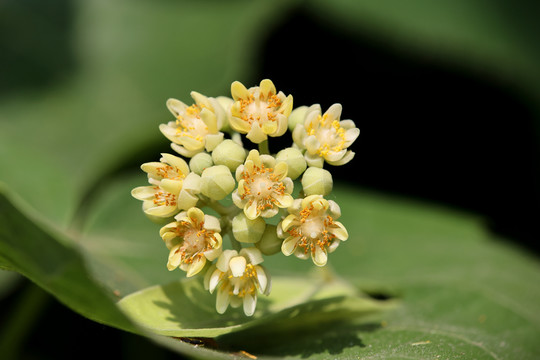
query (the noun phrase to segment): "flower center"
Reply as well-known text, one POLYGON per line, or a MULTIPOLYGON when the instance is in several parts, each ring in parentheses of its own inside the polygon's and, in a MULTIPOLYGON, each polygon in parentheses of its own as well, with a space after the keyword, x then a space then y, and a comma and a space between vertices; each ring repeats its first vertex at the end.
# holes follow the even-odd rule
POLYGON ((255 284, 257 274, 255 268, 252 264, 247 264, 243 274, 239 277, 235 277, 231 274, 227 277, 232 287, 229 293, 231 295, 235 295, 239 297, 243 297, 247 294, 254 294, 256 291, 256 282, 255 284))
POLYGON ((263 164, 261 167, 256 166, 255 165, 251 174, 244 172, 243 179, 244 177, 244 192, 241 196, 242 200, 247 196, 251 196, 251 201, 257 201, 259 210, 263 210, 266 208, 272 208, 277 201, 276 197, 284 194, 285 190, 285 186, 282 182, 278 181, 273 168, 265 168, 263 164))
POLYGON ((166 164, 156 169, 156 174, 162 178, 167 179, 176 180, 180 180, 184 178, 186 176, 176 167, 174 167, 166 164))
POLYGON ((195 104, 186 108, 184 114, 182 115, 179 114, 176 119, 176 123, 177 127, 176 132, 178 136, 185 136, 194 139, 201 142, 208 133, 208 128, 202 120, 200 116, 201 107, 195 104))
POLYGON ((329 121, 326 114, 322 116, 318 116, 319 127, 317 131, 310 126, 307 130, 308 135, 315 135, 321 145, 317 151, 322 156, 327 155, 330 151, 334 152, 338 152, 342 150, 345 144, 345 130, 340 125, 338 120, 329 121))
POLYGON ((277 111, 282 103, 277 95, 271 95, 266 97, 261 94, 258 98, 252 94, 246 99, 243 98, 239 99, 240 103, 240 111, 242 114, 241 119, 251 124, 256 121, 261 124, 267 121, 276 121, 277 111))
POLYGON ((177 206, 176 195, 173 194, 168 192, 162 191, 159 187, 155 187, 156 192, 154 194, 154 198, 153 203, 158 206, 177 206))
POLYGON ((183 244, 175 251, 182 253, 182 261, 186 263, 192 263, 195 257, 202 257, 205 251, 212 249, 212 246, 209 240, 215 240, 214 235, 214 231, 208 230, 201 227, 200 228, 193 226, 189 221, 181 221, 177 229, 177 236, 183 239, 183 244))
POLYGON ((303 209, 300 213, 300 225, 291 227, 287 232, 292 236, 298 238, 297 246, 304 248, 305 254, 309 251, 314 252, 317 246, 321 248, 328 247, 336 236, 328 231, 328 228, 334 224, 332 217, 324 213, 314 214, 313 209, 313 204, 309 207, 303 209))

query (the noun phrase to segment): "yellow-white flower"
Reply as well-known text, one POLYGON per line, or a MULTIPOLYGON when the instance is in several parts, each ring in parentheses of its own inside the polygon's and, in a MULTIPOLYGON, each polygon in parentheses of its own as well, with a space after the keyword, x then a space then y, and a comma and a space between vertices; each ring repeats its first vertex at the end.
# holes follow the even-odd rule
POLYGON ((222 238, 219 232, 221 231, 219 221, 216 217, 204 214, 199 208, 193 207, 186 212, 181 212, 175 217, 175 221, 166 225, 160 229, 160 235, 170 251, 167 266, 170 272, 178 267, 182 270, 187 272, 187 277, 190 277, 200 272, 203 268, 207 260, 212 261, 216 259, 222 252, 222 238))
POLYGON ((217 289, 216 309, 218 313, 223 314, 229 306, 236 307, 243 305, 244 313, 248 316, 253 315, 256 307, 258 293, 268 295, 271 288, 271 283, 269 275, 263 267, 258 265, 264 261, 261 252, 256 248, 243 248, 239 253, 235 250, 224 250, 215 265, 210 268, 206 274, 204 282, 206 289, 212 293, 217 289))
POLYGON ((281 249, 284 255, 288 256, 293 254, 299 258, 304 259, 311 257, 315 265, 320 266, 324 266, 327 262, 328 253, 333 252, 338 246, 340 242, 348 239, 348 233, 344 226, 339 222, 335 221, 341 214, 339 206, 333 201, 324 199, 322 195, 312 195, 302 199, 297 199, 294 203, 288 210, 290 214, 279 223, 277 230, 279 237, 284 238, 281 249))
POLYGON ((259 155, 258 150, 251 150, 246 159, 245 163, 239 166, 236 170, 236 178, 238 182, 238 187, 232 194, 232 199, 235 205, 244 210, 246 217, 252 220, 260 216, 267 218, 276 215, 280 208, 286 208, 290 206, 294 200, 291 194, 293 190, 293 181, 287 176, 288 166, 286 162, 277 162, 271 155, 259 155))
POLYGON ((190 106, 176 99, 171 99, 167 100, 167 106, 170 112, 175 116, 176 120, 160 125, 159 130, 172 142, 171 147, 184 157, 191 157, 205 149, 210 152, 222 141, 224 135, 220 130, 226 118, 226 115, 223 109, 216 99, 205 96, 193 91, 191 94, 196 103, 190 106))
POLYGON ((246 135, 247 138, 254 143, 260 143, 266 140, 268 136, 275 137, 283 135, 286 131, 288 127, 288 118, 292 109, 293 100, 291 95, 286 97, 281 90, 278 94, 273 83, 270 79, 265 79, 260 82, 260 86, 248 89, 241 83, 237 81, 233 82, 231 86, 231 92, 234 102, 231 107, 230 126, 235 130, 246 135))
POLYGON ((185 210, 196 205, 198 198, 197 194, 200 193, 201 181, 200 176, 194 173, 190 173, 187 163, 182 159, 170 154, 163 154, 159 162, 144 163, 141 167, 148 175, 148 180, 151 186, 141 186, 133 189, 131 193, 134 198, 143 201, 143 207, 144 211, 147 215, 165 218, 170 217, 176 214, 181 210, 185 210))
POLYGON ((304 122, 296 125, 293 132, 293 139, 296 145, 302 149, 306 149, 305 157, 308 165, 313 166, 322 167, 325 161, 332 165, 343 165, 350 161, 354 156, 354 152, 346 149, 356 140, 361 131, 357 128, 352 120, 340 120, 342 109, 341 104, 334 104, 321 116, 321 105, 315 104, 310 107, 306 112, 304 122))

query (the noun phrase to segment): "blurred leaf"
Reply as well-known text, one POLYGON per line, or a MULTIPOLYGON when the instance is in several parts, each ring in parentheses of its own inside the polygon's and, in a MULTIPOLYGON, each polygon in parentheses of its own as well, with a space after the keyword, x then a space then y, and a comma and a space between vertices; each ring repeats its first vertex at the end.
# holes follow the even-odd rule
POLYGON ((0 268, 0 300, 7 295, 9 295, 10 291, 23 279, 17 272, 2 270, 0 268))
POLYGON ((397 0, 383 1, 345 0, 329 1, 313 0, 309 2, 309 9, 322 19, 345 29, 377 37, 381 41, 403 50, 417 53, 422 56, 437 57, 469 69, 473 68, 496 79, 503 78, 506 83, 526 90, 534 102, 540 94, 540 72, 537 65, 540 60, 540 27, 536 16, 540 10, 539 2, 524 0, 513 3, 502 1, 479 0, 475 1, 461 0, 451 0, 435 1, 423 0, 401 1, 397 0))
POLYGON ((90 277, 78 252, 58 241, 55 236, 47 232, 18 210, 6 196, 2 188, 0 188, 0 249, 0 267, 14 270, 19 272, 56 297, 63 303, 87 318, 126 330, 134 331, 134 327, 116 307, 110 298, 105 295, 102 288, 90 277))
POLYGON ((170 120, 171 116, 165 106, 166 99, 173 96, 189 103, 189 91, 196 90, 211 96, 226 94, 232 81, 251 77, 257 42, 276 19, 275 14, 284 11, 295 2, 237 1, 223 3, 211 1, 98 1, 77 1, 76 29, 71 43, 76 44, 79 71, 58 87, 43 93, 24 93, 7 98, 0 104, 0 166, 3 170, 0 179, 48 219, 62 226, 71 222, 84 196, 110 172, 121 166, 142 148, 155 144, 168 145, 157 129, 157 125, 170 120))

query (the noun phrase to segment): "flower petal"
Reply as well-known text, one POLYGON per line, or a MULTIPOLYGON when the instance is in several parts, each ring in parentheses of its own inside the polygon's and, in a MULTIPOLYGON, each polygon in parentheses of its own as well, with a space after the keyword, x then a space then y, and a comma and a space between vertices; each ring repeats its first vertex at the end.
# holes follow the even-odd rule
POLYGON ((216 267, 223 272, 227 272, 229 269, 229 263, 231 258, 237 256, 238 254, 237 250, 232 250, 228 249, 223 251, 216 264, 216 267))
POLYGON ((276 94, 276 90, 275 86, 271 80, 269 79, 265 79, 260 82, 260 91, 264 98, 267 98, 271 96, 276 94))
POLYGON ((230 302, 229 288, 230 287, 226 285, 222 285, 219 289, 217 293, 216 302, 216 310, 219 314, 223 314, 227 309, 230 302))
POLYGON ((236 256, 232 258, 231 258, 229 262, 229 267, 231 272, 234 277, 239 277, 243 275, 246 267, 247 261, 246 263, 246 258, 242 256, 236 256))
POLYGON ((188 107, 186 104, 179 100, 172 98, 171 98, 167 100, 166 105, 170 112, 176 117, 184 113, 186 108, 188 107))
POLYGON ((205 282, 207 285, 208 289, 210 293, 213 293, 215 289, 219 283, 224 274, 223 272, 216 268, 209 268, 208 273, 212 274, 206 280, 205 278, 205 282))
POLYGON ((243 210, 244 210, 244 213, 248 219, 253 220, 258 217, 260 213, 257 207, 257 203, 256 201, 253 201, 246 203, 243 210))
POLYGON ((281 250, 284 255, 289 256, 293 253, 297 245, 297 243, 299 239, 297 236, 288 236, 290 237, 286 238, 282 244, 281 250))
POLYGON ((205 264, 206 264, 206 259, 204 256, 198 257, 198 255, 190 265, 187 272, 186 277, 191 277, 197 274, 203 269, 205 264))
POLYGON ((241 98, 246 99, 250 96, 248 89, 239 81, 234 81, 231 85, 231 94, 234 100, 236 101, 241 98))
POLYGON ((334 235, 340 240, 345 242, 348 238, 348 233, 346 229, 342 223, 340 222, 334 222, 335 227, 331 227, 327 230, 334 235))
POLYGON ((319 246, 315 246, 315 252, 312 252, 312 257, 314 264, 318 266, 322 266, 326 265, 327 261, 327 253, 325 249, 319 246))
POLYGON ((251 316, 254 314, 256 307, 257 300, 257 296, 249 293, 244 296, 243 303, 243 309, 246 316, 251 316))
POLYGON ((252 265, 257 265, 263 262, 264 260, 262 254, 260 250, 254 247, 249 247, 251 248, 245 248, 241 249, 239 254, 247 258, 252 265))

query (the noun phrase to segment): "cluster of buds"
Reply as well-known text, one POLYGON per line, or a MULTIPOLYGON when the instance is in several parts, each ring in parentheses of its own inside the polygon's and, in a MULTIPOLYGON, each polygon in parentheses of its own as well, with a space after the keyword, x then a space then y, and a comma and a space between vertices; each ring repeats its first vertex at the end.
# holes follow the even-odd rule
POLYGON ((268 295, 271 290, 270 272, 262 265, 265 256, 281 253, 287 256, 294 255, 300 259, 311 259, 316 266, 325 266, 330 253, 349 237, 347 231, 338 219, 342 213, 335 201, 324 198, 332 191, 333 182, 331 173, 323 167, 325 163, 335 166, 347 164, 355 154, 348 149, 360 133, 352 120, 340 120, 342 107, 335 103, 323 114, 320 105, 303 106, 293 109, 293 97, 277 91, 272 81, 265 79, 259 85, 248 89, 238 81, 231 84, 231 97, 208 97, 196 92, 191 93, 194 103, 189 106, 177 99, 169 99, 166 105, 175 118, 166 124, 161 124, 159 130, 172 142, 171 147, 178 155, 163 153, 159 162, 144 163, 140 168, 147 173, 149 185, 134 188, 131 195, 142 202, 142 209, 150 219, 163 225, 159 233, 169 251, 167 270, 181 269, 189 277, 204 273, 205 288, 212 294, 217 289, 216 311, 223 314, 229 307, 242 307, 248 317, 255 312, 258 293, 268 295), (292 134, 292 145, 272 155, 269 151, 269 138, 283 136, 289 130, 292 134), (242 143, 249 141, 251 150, 246 149, 242 143), (296 186, 300 191, 293 195, 296 186))

